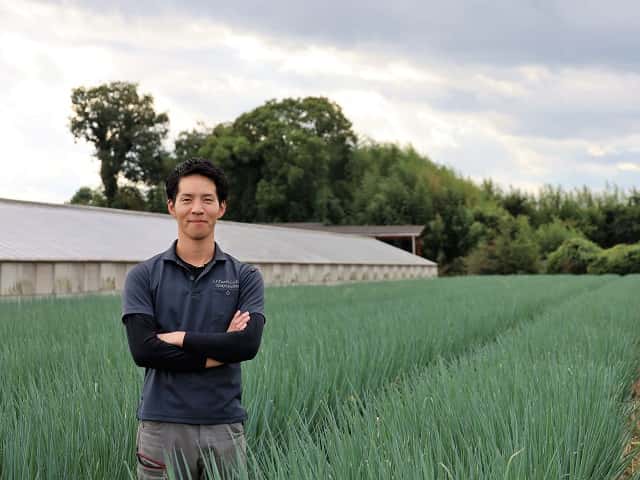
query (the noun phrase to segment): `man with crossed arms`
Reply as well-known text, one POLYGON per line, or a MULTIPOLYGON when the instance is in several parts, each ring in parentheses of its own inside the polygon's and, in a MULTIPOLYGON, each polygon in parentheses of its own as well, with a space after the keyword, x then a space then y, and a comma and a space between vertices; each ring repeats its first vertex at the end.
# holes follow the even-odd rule
POLYGON ((228 469, 246 464, 246 448, 243 425, 247 415, 241 404, 241 373, 240 362, 254 358, 258 351, 265 321, 263 279, 257 269, 226 254, 214 240, 216 221, 225 214, 228 184, 223 172, 206 160, 192 159, 177 166, 166 181, 168 211, 177 221, 178 239, 165 251, 135 266, 127 276, 122 296, 122 312, 131 353, 136 364, 145 368, 144 386, 137 414, 139 421, 136 444, 138 479, 166 478, 169 467, 184 478, 203 478, 207 470, 206 463, 215 460, 215 467, 224 474, 228 469))

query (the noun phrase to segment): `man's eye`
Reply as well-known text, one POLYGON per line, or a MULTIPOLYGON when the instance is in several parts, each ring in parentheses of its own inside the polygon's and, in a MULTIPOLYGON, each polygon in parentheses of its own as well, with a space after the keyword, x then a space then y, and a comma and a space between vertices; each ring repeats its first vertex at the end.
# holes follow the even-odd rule
POLYGON ((185 198, 186 199, 182 199, 183 204, 184 203, 187 203, 191 201, 191 199, 185 198))

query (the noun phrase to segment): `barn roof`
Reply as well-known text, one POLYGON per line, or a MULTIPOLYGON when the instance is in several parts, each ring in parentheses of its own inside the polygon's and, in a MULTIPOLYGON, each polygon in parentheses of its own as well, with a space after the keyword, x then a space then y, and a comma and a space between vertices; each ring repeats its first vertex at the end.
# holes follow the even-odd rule
POLYGON ((301 223, 291 222, 289 223, 278 223, 264 224, 266 225, 282 227, 289 227, 303 229, 364 236, 387 237, 397 237, 401 236, 408 237, 418 237, 425 227, 421 225, 326 225, 322 223, 311 223, 303 222, 301 223))
MULTIPOLYGON (((0 261, 68 261, 139 262, 167 249, 176 236, 176 222, 170 215, 82 206, 51 204, 0 199, 0 261)), ((371 238, 309 230, 226 221, 219 221, 216 227, 216 240, 224 250, 242 261, 252 263, 296 263, 398 265, 436 265, 430 261, 371 238)))

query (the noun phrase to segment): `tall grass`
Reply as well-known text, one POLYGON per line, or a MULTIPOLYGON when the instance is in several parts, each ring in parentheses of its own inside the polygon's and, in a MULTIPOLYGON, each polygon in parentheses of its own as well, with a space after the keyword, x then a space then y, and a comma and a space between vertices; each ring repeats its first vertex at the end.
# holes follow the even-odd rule
POLYGON ((274 292, 273 307, 278 313, 270 311, 263 353, 245 368, 245 396, 250 416, 246 428, 254 442, 280 433, 294 415, 301 416, 312 427, 323 420, 322 405, 332 411, 349 398, 358 398, 365 391, 376 391, 390 382, 397 382, 415 367, 425 366, 439 358, 454 358, 476 345, 488 342, 505 330, 530 320, 537 314, 575 294, 596 289, 612 280, 612 277, 494 277, 479 279, 460 278, 456 279, 333 287, 296 288, 274 292))
MULTIPOLYGON (((501 333, 532 320, 535 316, 577 294, 596 291, 611 282, 613 277, 496 277, 378 283, 330 287, 294 287, 267 290, 267 324, 260 354, 243 368, 245 391, 243 398, 249 412, 248 438, 256 455, 271 454, 288 442, 292 418, 305 421, 301 437, 323 431, 325 420, 346 404, 361 402, 392 384, 403 384, 414 369, 453 359, 497 338, 501 333)), ((128 351, 117 296, 0 302, 0 477, 5 478, 127 478, 134 467, 135 414, 144 372, 134 366, 128 351)))
POLYGON ((390 386, 364 403, 345 403, 343 407, 329 412, 325 428, 313 435, 299 425, 291 425, 286 449, 274 444, 271 450, 261 452, 252 477, 309 479, 314 478, 354 479, 359 478, 482 479, 618 479, 630 459, 621 455, 630 437, 628 394, 630 385, 638 370, 640 332, 638 325, 640 277, 619 279, 599 291, 580 295, 539 315, 535 320, 500 336, 495 343, 483 346, 453 361, 440 361, 397 386, 390 386))
POLYGON ((126 478, 127 465, 133 465, 135 415, 143 371, 131 367, 127 353, 124 331, 117 318, 118 300, 112 297, 27 301, 0 304, 0 336, 3 340, 0 350, 0 409, 2 413, 0 420, 0 478, 14 479, 57 478, 126 478))

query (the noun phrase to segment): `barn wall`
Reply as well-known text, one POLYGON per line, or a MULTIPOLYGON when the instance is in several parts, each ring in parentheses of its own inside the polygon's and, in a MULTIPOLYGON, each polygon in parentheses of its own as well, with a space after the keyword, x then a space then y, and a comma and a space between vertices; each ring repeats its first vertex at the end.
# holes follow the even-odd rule
POLYGON ((122 289, 126 274, 136 263, 90 262, 85 263, 79 262, 1 262, 0 267, 0 296, 55 295, 114 291, 122 289))
POLYGON ((354 281, 367 281, 398 280, 403 279, 437 277, 437 266, 395 265, 328 264, 292 264, 265 263, 256 265, 261 270, 266 285, 320 284, 333 284, 354 281))
MULTIPOLYGON (((122 290, 127 273, 136 263, 95 262, 0 262, 0 296, 66 295, 71 294, 116 291, 122 290)), ((256 265, 262 273, 266 285, 321 284, 331 284, 355 281, 375 281, 433 277, 437 277, 437 266, 427 265, 364 265, 342 264, 296 264, 265 263, 256 265)))

